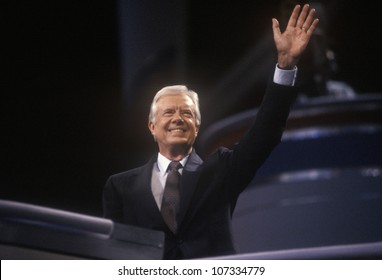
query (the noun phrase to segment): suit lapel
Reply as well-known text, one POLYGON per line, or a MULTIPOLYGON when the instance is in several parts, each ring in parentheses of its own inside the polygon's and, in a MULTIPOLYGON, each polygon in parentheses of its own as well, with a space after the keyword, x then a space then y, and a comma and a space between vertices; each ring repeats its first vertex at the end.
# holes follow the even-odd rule
POLYGON ((182 174, 180 189, 181 187, 180 196, 180 207, 178 217, 178 221, 179 225, 182 225, 183 220, 189 208, 192 197, 197 186, 197 183, 199 179, 200 174, 199 169, 200 166, 203 162, 199 156, 198 156, 194 150, 190 155, 190 156, 186 164, 182 174))

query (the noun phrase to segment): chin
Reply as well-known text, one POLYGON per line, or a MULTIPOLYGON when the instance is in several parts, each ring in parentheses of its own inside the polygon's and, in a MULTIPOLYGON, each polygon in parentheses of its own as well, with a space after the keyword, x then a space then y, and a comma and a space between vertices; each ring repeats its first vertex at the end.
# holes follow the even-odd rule
POLYGON ((191 142, 187 139, 172 139, 168 141, 168 144, 176 146, 183 146, 188 148, 192 146, 192 142, 191 142))
POLYGON ((190 145, 189 141, 183 140, 172 140, 168 142, 170 145, 183 145, 188 146, 190 145))

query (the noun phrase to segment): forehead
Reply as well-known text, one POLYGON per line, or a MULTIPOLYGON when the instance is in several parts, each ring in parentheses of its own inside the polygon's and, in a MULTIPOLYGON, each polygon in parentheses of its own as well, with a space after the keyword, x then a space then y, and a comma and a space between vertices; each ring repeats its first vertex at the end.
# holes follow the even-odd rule
POLYGON ((187 95, 183 93, 179 93, 175 92, 176 93, 170 93, 166 95, 160 97, 158 101, 157 102, 157 106, 158 108, 175 107, 194 107, 194 104, 191 98, 187 95))

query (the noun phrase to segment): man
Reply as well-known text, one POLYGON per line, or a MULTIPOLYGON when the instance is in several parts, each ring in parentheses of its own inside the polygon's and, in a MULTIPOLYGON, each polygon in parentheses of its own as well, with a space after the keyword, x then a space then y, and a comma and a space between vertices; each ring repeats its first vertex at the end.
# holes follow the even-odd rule
POLYGON ((291 105, 296 95, 296 90, 293 85, 296 73, 296 65, 318 23, 318 19, 314 19, 314 10, 307 5, 302 8, 297 4, 292 13, 285 32, 281 33, 278 21, 272 18, 273 33, 278 55, 278 62, 273 81, 269 85, 253 126, 246 135, 232 150, 221 148, 203 162, 193 149, 193 145, 199 131, 200 123, 200 115, 197 94, 183 86, 166 87, 158 92, 154 98, 150 112, 148 126, 159 148, 159 152, 144 166, 111 176, 105 186, 103 199, 104 207, 104 216, 118 222, 163 231, 165 235, 164 259, 185 259, 230 254, 235 253, 231 232, 231 218, 238 196, 252 180, 257 170, 280 140, 291 105))

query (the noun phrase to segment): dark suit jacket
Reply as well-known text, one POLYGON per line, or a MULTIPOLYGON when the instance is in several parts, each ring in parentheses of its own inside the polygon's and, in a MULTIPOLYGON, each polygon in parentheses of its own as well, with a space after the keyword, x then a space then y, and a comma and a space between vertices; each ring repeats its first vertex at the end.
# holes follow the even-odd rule
POLYGON ((144 166, 111 176, 105 185, 103 198, 104 216, 118 222, 158 230, 165 231, 165 238, 164 259, 182 259, 205 257, 218 255, 231 254, 235 252, 231 232, 231 218, 238 196, 254 177, 257 170, 280 140, 289 113, 289 109, 296 95, 296 88, 277 85, 271 82, 264 97, 253 126, 239 143, 232 149, 220 148, 203 162, 201 158, 193 150, 183 171, 181 179, 180 194, 181 198, 178 219, 179 231, 175 236, 167 227, 156 204, 151 189, 151 177, 153 166, 156 160, 156 155, 144 166))

